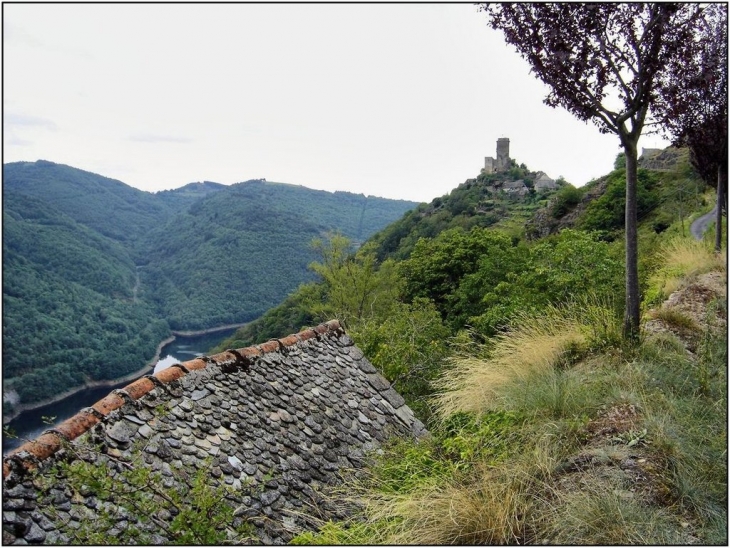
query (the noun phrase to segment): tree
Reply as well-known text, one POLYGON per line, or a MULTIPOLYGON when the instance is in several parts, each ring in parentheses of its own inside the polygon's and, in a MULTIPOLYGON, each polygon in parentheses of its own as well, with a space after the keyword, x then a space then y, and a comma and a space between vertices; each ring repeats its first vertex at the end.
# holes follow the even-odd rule
POLYGON ((639 335, 640 303, 638 271, 637 216, 637 145, 656 91, 656 77, 690 36, 690 22, 699 10, 697 5, 668 3, 620 3, 572 4, 503 3, 486 5, 481 8, 488 13, 490 27, 503 32, 505 38, 529 63, 534 74, 552 89, 544 101, 551 107, 561 106, 583 121, 593 121, 602 133, 613 133, 618 136, 626 156, 626 196, 625 219, 626 249, 626 292, 624 336, 635 341, 639 335))
POLYGON ((395 301, 399 292, 401 283, 396 273, 392 260, 386 260, 378 268, 372 246, 365 246, 356 254, 351 254, 351 243, 347 238, 339 234, 331 234, 326 242, 316 238, 311 245, 320 254, 321 262, 314 261, 309 268, 319 275, 324 286, 324 300, 310 303, 315 316, 322 318, 335 318, 344 321, 346 325, 368 318, 384 316, 395 301))
POLYGON ((690 161, 706 183, 711 184, 716 178, 717 196, 717 207, 715 249, 719 253, 721 245, 721 222, 727 194, 728 162, 728 65, 727 4, 710 4, 702 10, 702 17, 698 18, 695 38, 686 42, 682 54, 672 59, 659 79, 659 92, 655 108, 658 122, 671 135, 674 146, 687 146, 690 150, 690 161))

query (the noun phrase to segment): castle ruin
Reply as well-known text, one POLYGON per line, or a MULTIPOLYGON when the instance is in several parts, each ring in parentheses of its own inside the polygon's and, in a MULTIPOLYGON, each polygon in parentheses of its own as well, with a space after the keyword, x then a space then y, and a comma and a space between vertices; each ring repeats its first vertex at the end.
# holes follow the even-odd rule
POLYGON ((485 157, 485 164, 482 170, 483 173, 489 174, 497 172, 502 172, 508 170, 511 164, 511 160, 509 156, 509 138, 500 138, 497 140, 496 159, 492 157, 485 157))

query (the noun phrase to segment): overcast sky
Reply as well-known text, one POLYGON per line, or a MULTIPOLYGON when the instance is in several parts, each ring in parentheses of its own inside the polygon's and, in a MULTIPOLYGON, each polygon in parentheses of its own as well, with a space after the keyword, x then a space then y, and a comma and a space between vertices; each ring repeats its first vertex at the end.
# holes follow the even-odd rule
MULTIPOLYGON (((469 4, 448 5, 100 4, 3 4, 3 145, 5 162, 43 159, 91 171, 151 192, 205 180, 227 184, 258 178, 329 190, 343 190, 391 198, 430 201, 479 173, 486 156, 495 156, 496 138, 509 137, 511 157, 533 170, 541 170, 579 186, 610 171, 619 148, 618 139, 574 118, 568 112, 543 105, 548 89, 531 75, 527 63, 505 44, 501 34, 488 28, 485 15, 469 4)), ((655 136, 643 136, 639 147, 663 147, 669 144, 655 136)))

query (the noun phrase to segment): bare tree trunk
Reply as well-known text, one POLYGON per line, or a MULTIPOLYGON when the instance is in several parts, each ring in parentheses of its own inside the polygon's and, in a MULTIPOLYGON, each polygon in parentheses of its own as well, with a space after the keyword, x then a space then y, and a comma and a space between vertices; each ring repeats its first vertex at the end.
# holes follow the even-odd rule
POLYGON ((717 196, 716 219, 715 242, 715 252, 718 253, 721 251, 722 237, 722 213, 725 203, 725 189, 727 185, 727 164, 722 161, 718 167, 717 196))
POLYGON ((625 216, 625 279, 626 284, 625 311, 623 330, 624 338, 632 342, 637 342, 639 338, 640 316, 640 303, 638 265, 637 212, 637 139, 626 138, 623 143, 626 156, 626 193, 625 216))

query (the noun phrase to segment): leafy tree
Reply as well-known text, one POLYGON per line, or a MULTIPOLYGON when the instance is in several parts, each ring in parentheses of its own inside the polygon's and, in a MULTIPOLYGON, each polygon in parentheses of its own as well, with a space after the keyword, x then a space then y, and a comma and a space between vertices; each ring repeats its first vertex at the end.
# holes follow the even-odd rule
POLYGON ((689 21, 696 17, 698 6, 686 4, 662 3, 622 3, 566 4, 511 3, 486 5, 482 8, 489 14, 492 28, 503 31, 505 37, 531 65, 533 73, 552 89, 544 101, 550 106, 565 108, 579 119, 596 123, 600 132, 617 134, 626 155, 626 300, 624 332, 629 339, 638 339, 640 314, 637 232, 637 146, 656 88, 657 76, 691 36, 689 21))
MULTIPOLYGON (((625 187, 626 183, 625 172, 622 167, 609 175, 605 192, 599 197, 590 202, 577 224, 578 227, 584 230, 610 232, 623 229, 625 220, 625 187)), ((637 209, 640 215, 645 215, 658 205, 659 198, 655 190, 657 182, 655 173, 640 168, 637 172, 637 209)))
POLYGON ((430 414, 425 398, 432 393, 431 382, 439 374, 448 349, 447 341, 451 331, 443 324, 439 313, 431 302, 425 299, 417 299, 411 304, 396 302, 386 317, 373 318, 359 322, 350 332, 357 344, 363 351, 374 366, 379 369, 404 398, 408 404, 422 420, 426 420, 430 414))
POLYGON ((315 315, 323 319, 338 318, 348 324, 361 319, 384 316, 399 294, 400 283, 391 261, 386 261, 377 270, 375 257, 370 248, 364 248, 356 255, 351 252, 350 241, 342 235, 332 234, 326 242, 320 239, 314 239, 312 246, 320 255, 322 261, 310 263, 310 269, 320 276, 324 286, 324 301, 311 304, 315 315))
MULTIPOLYGON (((543 240, 528 248, 521 262, 515 262, 508 266, 503 281, 497 284, 485 283, 481 284, 480 312, 469 319, 468 323, 483 335, 492 336, 518 312, 537 311, 549 304, 562 304, 570 301, 580 295, 590 294, 602 299, 611 300, 622 291, 621 277, 622 271, 620 263, 613 257, 608 243, 599 241, 598 235, 576 230, 567 229, 554 236, 543 240)), ((472 276, 478 281, 479 272, 472 276)))
POLYGON ((474 228, 468 232, 461 229, 446 230, 433 239, 422 239, 418 241, 409 259, 399 264, 399 271, 405 280, 404 295, 407 302, 419 297, 433 301, 447 323, 454 329, 462 328, 467 317, 475 312, 473 308, 479 303, 480 297, 477 293, 487 284, 497 285, 511 271, 519 253, 513 246, 512 241, 507 235, 482 228, 474 228), (468 276, 480 271, 480 283, 475 285, 468 276), (459 292, 463 282, 465 287, 459 292))
POLYGON ((728 67, 727 4, 710 4, 702 10, 702 17, 698 19, 695 39, 687 41, 681 55, 669 60, 668 68, 659 79, 659 91, 656 109, 659 122, 671 136, 674 145, 690 147, 690 162, 709 185, 716 178, 717 198, 717 208, 715 250, 719 252, 721 244, 721 215, 726 202, 728 169, 728 67))
POLYGON ((579 203, 582 196, 582 191, 569 184, 565 184, 556 194, 552 202, 551 211, 552 216, 557 219, 563 216, 575 206, 579 203))

